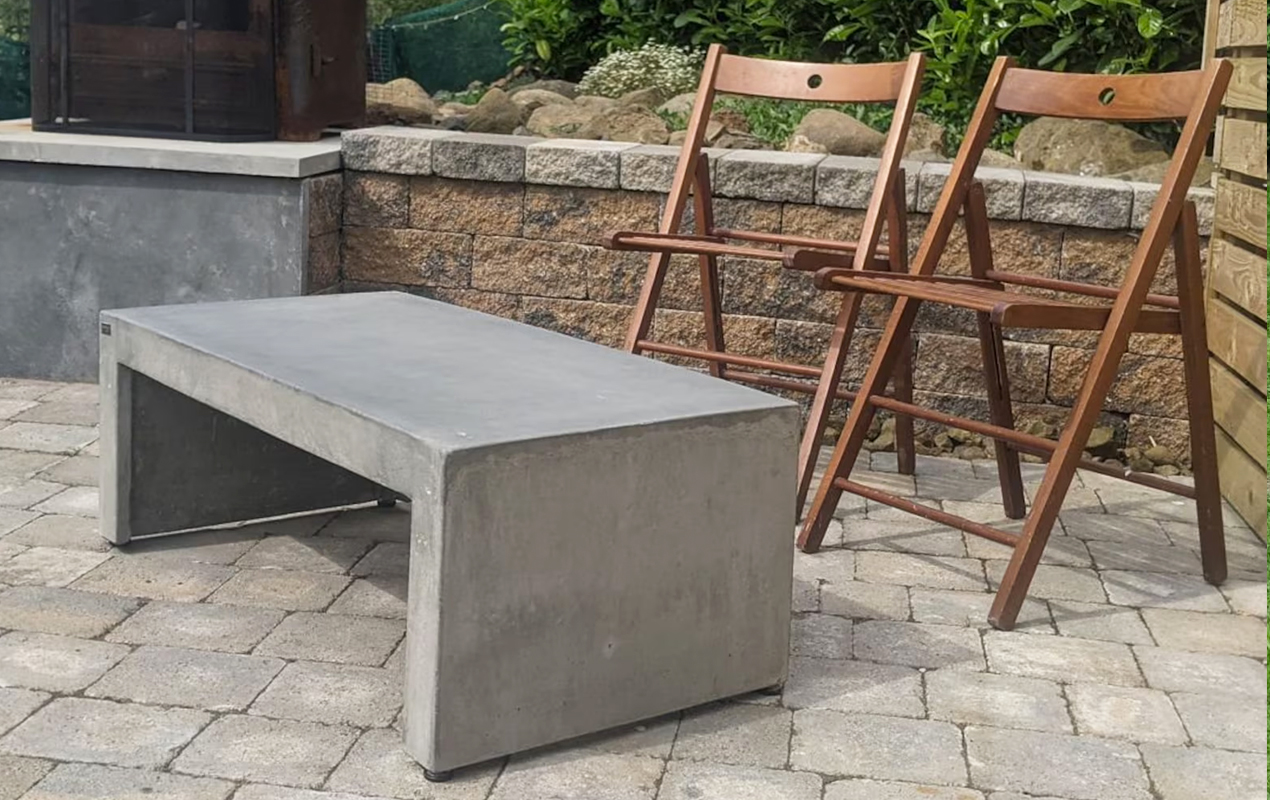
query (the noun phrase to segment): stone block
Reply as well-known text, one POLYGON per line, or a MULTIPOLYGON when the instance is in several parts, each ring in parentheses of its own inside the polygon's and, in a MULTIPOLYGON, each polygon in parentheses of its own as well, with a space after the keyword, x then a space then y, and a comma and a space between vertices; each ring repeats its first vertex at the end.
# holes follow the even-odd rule
POLYGON ((658 796, 663 800, 703 800, 707 798, 729 798, 733 800, 820 800, 822 793, 822 778, 815 774, 737 766, 676 762, 671 764, 662 780, 658 796))
POLYGON ((187 774, 225 778, 238 781, 257 781, 309 788, 321 786, 330 772, 341 760, 357 738, 357 731, 348 727, 235 715, 228 715, 219 718, 204 730, 173 762, 173 770, 187 774))
POLYGON ((0 537, 3 537, 25 525, 40 516, 36 513, 28 510, 0 507, 0 537))
POLYGON ((1191 611, 1215 612, 1220 613, 1228 610, 1221 593, 1198 574, 1190 575, 1150 572, 1136 572, 1108 570, 1101 574, 1108 597, 1113 604, 1140 607, 1168 608, 1191 611))
POLYGON ((410 212, 410 179, 402 175, 392 175, 347 171, 345 175, 344 196, 345 210, 343 218, 345 224, 349 226, 399 228, 408 227, 410 212))
POLYGON ((867 621, 857 624, 853 638, 853 645, 856 658, 874 662, 896 664, 931 669, 937 668, 981 670, 986 668, 978 632, 968 628, 905 622, 867 621))
POLYGON ((35 586, 17 586, 0 592, 0 628, 96 639, 120 623, 141 606, 141 602, 134 598, 105 596, 62 588, 35 586))
POLYGON ((60 484, 39 480, 28 480, 12 483, 0 484, 0 507, 10 507, 20 509, 25 509, 29 508, 37 513, 42 513, 35 506, 63 491, 66 487, 60 484))
POLYGON ((480 133, 437 139, 432 144, 433 174, 444 177, 479 181, 520 182, 525 181, 526 148, 535 141, 528 137, 480 133))
POLYGON ((230 567, 209 564, 191 563, 186 564, 173 560, 112 558, 75 582, 72 588, 84 591, 161 600, 185 602, 197 602, 204 599, 235 574, 236 570, 230 567))
POLYGON ((186 709, 164 709, 141 705, 72 697, 55 699, 0 740, 0 749, 18 755, 109 764, 117 766, 156 769, 164 766, 212 719, 210 714, 186 709))
POLYGON ((517 319, 520 315, 521 296, 502 293, 463 289, 433 288, 420 292, 428 297, 460 307, 510 319, 517 319))
MULTIPOLYGON (((984 378, 981 347, 977 340, 961 337, 925 333, 920 336, 914 368, 914 386, 919 389, 947 394, 958 394, 980 396, 984 395, 984 378)), ((1017 342, 1005 342, 1006 370, 1012 387, 1011 398, 1021 402, 1044 402, 1046 395, 1045 389, 1050 366, 1050 348, 1045 345, 1017 342)))
POLYGON ((288 617, 270 633, 254 652, 260 655, 273 655, 290 659, 300 659, 377 666, 382 665, 404 633, 404 625, 401 621, 299 612, 288 617))
POLYGON ((565 242, 553 242, 497 236, 477 236, 474 240, 471 282, 473 288, 524 295, 587 299, 588 265, 605 259, 610 254, 601 248, 565 242))
POLYGON ((836 659, 846 659, 851 657, 852 627, 851 621, 840 617, 814 614, 793 619, 791 630, 791 653, 796 656, 836 659))
POLYGON ((407 581, 405 577, 375 576, 370 578, 355 580, 331 605, 329 609, 331 613, 399 619, 406 619, 407 581))
POLYGON ((330 790, 358 793, 375 797, 418 798, 422 800, 488 800, 492 785, 504 767, 502 761, 457 772, 452 781, 441 785, 428 782, 420 765, 407 754, 402 745, 400 733, 392 729, 380 728, 366 731, 327 781, 326 788, 330 790))
POLYGON ((136 539, 128 543, 127 547, 116 549, 117 556, 140 561, 171 561, 221 565, 225 566, 233 564, 266 534, 283 535, 290 533, 301 536, 311 534, 321 523, 311 518, 295 518, 239 528, 212 530, 185 534, 179 538, 160 536, 136 539))
POLYGON ((1065 600, 1051 600, 1050 607, 1060 635, 1077 638, 1119 642, 1127 644, 1154 644, 1153 640, 1136 609, 1099 603, 1087 603, 1065 600))
POLYGON ((1178 650, 1238 655, 1259 658, 1264 655, 1266 643, 1266 623, 1263 619, 1227 614, 1209 614, 1174 609, 1144 608, 1142 615, 1155 640, 1161 647, 1178 650))
POLYGON ((948 786, 964 785, 967 781, 966 764, 962 749, 961 732, 951 723, 815 710, 802 710, 794 713, 794 734, 790 752, 790 764, 794 769, 819 771, 829 774, 852 775, 881 780, 898 780, 948 786))
POLYGON ((338 231, 308 238, 305 293, 315 293, 330 290, 339 285, 341 261, 341 235, 338 231))
POLYGON ((33 547, 49 547, 104 552, 109 550, 109 543, 101 537, 97 520, 86 516, 74 516, 55 514, 45 514, 11 534, 5 540, 10 543, 33 547))
POLYGON ((1266 697, 1265 667, 1252 659, 1233 655, 1187 652, 1156 647, 1140 646, 1133 648, 1149 686, 1169 692, 1214 693, 1228 693, 1245 697, 1266 697))
POLYGON ((244 710, 282 669, 285 663, 277 659, 207 652, 167 647, 144 646, 129 655, 102 678, 85 691, 86 696, 165 706, 185 706, 219 712, 244 710))
MULTIPOLYGON (((1013 220, 1022 220, 1025 178, 1022 170, 985 167, 980 166, 975 173, 975 178, 984 188, 987 213, 990 219, 1013 220)), ((952 163, 928 162, 921 165, 916 210, 925 213, 933 213, 951 170, 952 163)))
POLYGON ((104 553, 68 550, 41 546, 25 550, 0 563, 0 582, 12 585, 31 585, 64 587, 108 560, 110 556, 104 553))
POLYGON ((1266 789, 1266 757, 1264 753, 1238 753, 1199 747, 1174 747, 1147 743, 1140 748, 1159 797, 1163 800, 1248 800, 1261 797, 1266 789))
POLYGON ((1130 224, 1134 192, 1127 182, 1112 179, 1031 172, 1024 172, 1025 187, 1023 206, 1023 219, 1038 222, 1094 228, 1113 229, 1127 228, 1130 224))
MULTIPOLYGON (((1094 284, 1120 289, 1141 237, 1136 231, 1116 230, 1105 231, 1077 228, 1070 228, 1065 233, 1062 248, 1062 265, 1060 275, 1062 279, 1094 284)), ((1176 274, 1170 253, 1162 263, 1152 284, 1153 292, 1176 295, 1176 274)), ((1078 345, 1091 350, 1096 346, 1096 332, 1084 335, 1088 340, 1078 345)), ((1178 336, 1162 337, 1171 342, 1178 342, 1178 336)), ((1139 338, 1135 343, 1140 346, 1134 350, 1140 353, 1143 340, 1139 338)), ((1181 357, 1179 349, 1170 355, 1181 357)))
MULTIPOLYGON (((723 267, 723 310, 727 313, 783 318, 793 325, 809 323, 832 323, 837 314, 842 298, 834 293, 820 291, 815 288, 808 276, 783 269, 780 262, 761 259, 727 259, 723 267)), ((824 359, 821 351, 818 361, 824 359)))
POLYGON ((726 703, 706 706, 686 713, 680 724, 671 757, 676 759, 772 768, 783 768, 787 764, 791 731, 791 712, 785 709, 758 705, 726 703))
POLYGON ((29 800, 85 800, 94 799, 133 800, 137 798, 160 797, 166 800, 223 800, 235 788, 232 783, 218 779, 195 778, 163 772, 88 764, 61 764, 25 797, 29 800))
POLYGON ((129 653, 129 649, 121 645, 38 633, 12 632, 0 638, 0 685, 66 693, 79 691, 95 681, 129 653))
POLYGON ((977 790, 957 787, 946 787, 896 782, 882 782, 863 779, 846 779, 829 784, 826 788, 824 800, 983 800, 983 794, 977 790))
POLYGON ((676 147, 661 145, 638 145, 619 151, 619 185, 623 190, 667 194, 671 188, 681 149, 676 147))
POLYGON ((1093 684, 1074 684, 1067 688, 1073 716, 1082 734, 1140 742, 1154 742, 1168 744, 1185 744, 1189 739, 1167 695, 1156 689, 1104 686, 1093 684))
POLYGON ((1202 567, 1198 555, 1189 548, 1173 546, 1161 546, 1145 549, 1137 545, 1113 541, 1089 541, 1088 548, 1097 568, 1101 570, 1123 570, 1155 572, 1201 573, 1202 567))
POLYGON ((1134 747, 1130 744, 1089 737, 1077 737, 1050 733, 971 727, 966 730, 967 751, 972 781, 978 787, 990 790, 1019 791, 1034 795, 1055 795, 1074 800, 1152 800, 1148 778, 1134 747))
MULTIPOLYGON (((994 595, 985 591, 938 590, 914 587, 910 590, 913 620, 917 622, 985 629, 989 627, 988 616, 994 595)), ((1049 634, 1053 632, 1050 616, 1045 601, 1027 598, 1024 602, 1014 631, 1020 632, 1049 634)))
POLYGON ((44 453, 72 455, 97 438, 97 434, 94 428, 88 426, 30 422, 15 422, 0 428, 0 448, 33 451, 44 453))
POLYGON ((63 514, 97 518, 99 502, 98 488, 89 486, 76 486, 67 488, 31 507, 35 511, 48 514, 63 514))
POLYGON ((819 586, 820 609, 823 613, 858 619, 908 620, 910 614, 908 590, 901 586, 888 586, 884 584, 870 584, 851 580, 846 582, 826 582, 819 586))
MULTIPOLYGON (((29 716, 52 696, 44 692, 15 688, 0 688, 0 736, 11 729, 29 716)), ((0 776, 3 776, 3 767, 0 767, 0 776)))
POLYGON ((525 298, 522 304, 520 320, 525 323, 611 347, 620 347, 624 339, 629 325, 631 309, 624 305, 543 298, 525 298))
MULTIPOLYGON (((1176 359, 1127 354, 1122 360, 1114 383, 1105 403, 1105 408, 1110 411, 1127 412, 1132 411, 1182 419, 1187 415, 1185 394, 1177 389, 1183 385, 1182 361, 1176 359)), ((1092 360, 1093 351, 1059 346, 1053 348, 1048 395, 1051 402, 1068 405, 1074 402, 1092 360)))
POLYGON ((469 286, 473 237, 465 234, 377 228, 350 228, 345 231, 343 255, 344 273, 348 279, 400 284, 452 287, 469 286))
POLYGON ((417 177, 411 179, 409 222, 411 227, 433 231, 492 235, 519 236, 522 231, 525 188, 522 184, 455 180, 437 177, 417 177))
POLYGON ((534 143, 525 150, 525 182, 538 184, 618 189, 620 184, 620 162, 622 153, 637 146, 627 143, 600 141, 556 139, 534 143))
POLYGON ((371 541, 321 537, 269 536, 260 541, 236 562, 236 566, 244 568, 270 570, 288 570, 337 574, 346 572, 373 546, 371 541))
MULTIPOLYGON (((880 163, 878 159, 852 156, 839 156, 831 155, 823 158, 816 166, 815 181, 815 203, 819 205, 857 209, 867 209, 871 201, 880 163)), ((914 210, 918 202, 919 175, 923 166, 922 162, 902 161, 900 167, 904 170, 906 210, 914 210)))
POLYGON ((132 644, 151 644, 234 653, 247 653, 285 617, 282 611, 207 604, 156 602, 150 603, 108 634, 108 641, 132 644))
POLYGON ((814 709, 918 718, 927 715, 923 700, 921 675, 916 669, 894 665, 871 664, 861 661, 844 661, 808 658, 793 658, 790 673, 782 699, 783 705, 791 709, 814 709))
MULTIPOLYGON (((1130 181, 1129 185, 1133 194, 1133 200, 1130 224, 1136 230, 1146 229, 1152 208, 1162 186, 1158 184, 1130 181)), ((1195 203, 1200 236, 1209 236, 1212 232, 1215 202, 1215 193, 1213 188, 1194 186, 1187 191, 1186 199, 1195 203)))
POLYGON ((1050 681, 1010 676, 941 669, 926 675, 927 700, 931 719, 943 720, 961 724, 980 725, 1001 728, 1072 733, 1073 729, 1067 710, 1067 705, 1058 684, 1050 681))
POLYGON ((967 554, 960 532, 913 516, 894 520, 869 519, 845 521, 843 525, 843 546, 856 550, 881 550, 917 554, 961 557, 967 554))
POLYGON ((320 235, 339 232, 342 226, 344 198, 344 175, 338 172, 305 179, 303 186, 303 200, 307 221, 307 234, 310 238, 320 235))
MULTIPOLYGON (((1094 570, 1049 564, 1041 564, 1037 568, 1028 591, 1029 596, 1041 599, 1072 600, 1096 603, 1104 602, 1106 598, 1098 575, 1094 570)), ((990 585, 994 591, 999 587, 1008 565, 1003 559, 984 562, 990 585)))
POLYGON ((41 760, 14 756, 0 755, 0 800, 17 800, 22 796, 46 774, 54 767, 53 763, 41 760))
POLYGON ((404 543, 386 542, 380 542, 362 559, 352 568, 352 574, 358 576, 386 576, 403 577, 408 574, 408 548, 404 543))
POLYGON ((1194 744, 1201 746, 1260 753, 1265 753, 1267 720, 1265 703, 1252 703, 1237 695, 1220 693, 1197 694, 1191 693, 1174 693, 1171 699, 1194 744))
POLYGON ((529 186, 525 188, 524 234, 527 238, 600 245, 607 234, 617 231, 647 231, 656 230, 660 214, 660 198, 651 194, 573 187, 529 186))
POLYGON ((715 192, 722 196, 739 197, 776 202, 811 203, 815 201, 815 187, 816 167, 825 157, 821 155, 763 151, 733 151, 719 160, 716 167, 715 192))
POLYGON ((874 552, 857 552, 856 579, 872 583, 885 583, 941 589, 955 589, 975 591, 986 589, 987 585, 983 575, 983 567, 979 561, 963 558, 913 555, 904 553, 874 552))
POLYGON ((991 631, 984 635, 984 645, 990 669, 995 672, 1037 678, 1065 683, 1082 681, 1121 686, 1142 686, 1144 682, 1130 649, 1123 644, 1069 638, 1057 636, 1034 636, 1017 632, 991 631))
POLYGON ((42 402, 36 406, 13 416, 12 421, 60 424, 78 426, 95 426, 99 418, 95 399, 91 402, 52 401, 42 402))
POLYGON ((487 796, 492 800, 519 800, 530 797, 558 797, 562 800, 581 800, 588 797, 597 800, 653 800, 665 767, 661 760, 640 756, 621 756, 603 753, 589 753, 577 754, 564 751, 513 759, 504 770, 492 792, 487 796))
POLYGON ((433 148, 436 141, 453 136, 452 132, 448 131, 390 126, 346 131, 341 136, 341 154, 345 169, 403 175, 429 175, 433 173, 433 148))

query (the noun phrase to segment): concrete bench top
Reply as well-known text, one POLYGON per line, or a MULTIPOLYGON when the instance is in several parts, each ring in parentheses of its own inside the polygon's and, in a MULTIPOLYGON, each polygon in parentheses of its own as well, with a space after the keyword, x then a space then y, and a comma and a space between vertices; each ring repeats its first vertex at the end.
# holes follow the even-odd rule
POLYGON ((794 405, 789 401, 684 369, 533 327, 405 293, 381 292, 157 307, 103 312, 102 322, 127 327, 129 336, 150 334, 293 389, 320 402, 345 409, 429 445, 436 452, 453 452, 497 444, 794 405))

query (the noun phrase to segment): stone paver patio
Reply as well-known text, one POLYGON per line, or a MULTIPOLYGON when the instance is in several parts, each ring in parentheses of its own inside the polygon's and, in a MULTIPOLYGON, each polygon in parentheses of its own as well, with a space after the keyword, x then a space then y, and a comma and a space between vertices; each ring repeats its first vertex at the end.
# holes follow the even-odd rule
MULTIPOLYGON (((142 542, 114 551, 96 533, 96 386, 0 380, 0 800, 176 798, 183 800, 485 800, 1248 800, 1266 797, 1266 547, 1230 513, 1227 517, 1232 578, 1220 591, 1201 580, 1191 503, 1084 472, 1072 492, 1016 632, 993 631, 985 625, 991 588, 1004 570, 1005 548, 847 496, 820 555, 797 555, 791 676, 782 697, 745 697, 462 772, 450 784, 429 784, 398 746, 408 526, 406 510, 363 509, 142 542)), ((876 454, 866 479, 983 521, 1000 521, 993 464, 922 458, 916 479, 895 475, 892 455, 876 454)))

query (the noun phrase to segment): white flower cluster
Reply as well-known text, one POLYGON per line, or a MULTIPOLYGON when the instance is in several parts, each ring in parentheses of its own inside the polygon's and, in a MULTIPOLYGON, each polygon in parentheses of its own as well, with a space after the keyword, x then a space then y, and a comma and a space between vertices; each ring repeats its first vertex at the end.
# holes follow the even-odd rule
POLYGON ((695 90, 698 82, 704 55, 699 51, 650 42, 635 50, 625 50, 612 53, 587 70, 579 84, 579 93, 615 98, 636 89, 657 88, 668 97, 695 90))

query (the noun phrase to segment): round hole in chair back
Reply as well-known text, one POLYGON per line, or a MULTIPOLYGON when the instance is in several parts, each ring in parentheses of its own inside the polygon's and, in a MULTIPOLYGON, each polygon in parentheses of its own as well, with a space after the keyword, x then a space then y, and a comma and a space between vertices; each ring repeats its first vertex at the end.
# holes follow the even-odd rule
POLYGON ((1107 106, 1113 102, 1116 96, 1116 91, 1109 87, 1101 91, 1098 96, 1099 101, 1102 105, 1107 106))
POLYGON ((807 83, 808 87, 814 89, 819 88, 823 82, 822 76, 818 74, 813 74, 808 78, 807 83))

